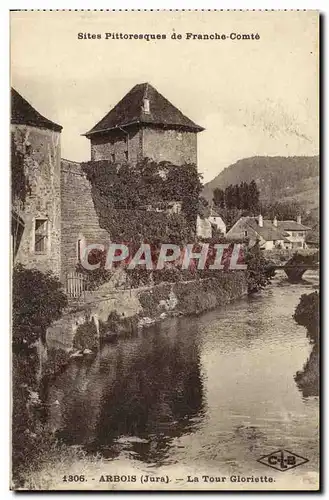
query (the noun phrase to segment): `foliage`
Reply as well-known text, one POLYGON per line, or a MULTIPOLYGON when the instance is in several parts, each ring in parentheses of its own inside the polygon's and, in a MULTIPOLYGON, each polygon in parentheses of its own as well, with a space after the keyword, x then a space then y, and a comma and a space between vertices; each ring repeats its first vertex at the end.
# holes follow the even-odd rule
POLYGON ((219 188, 215 188, 213 194, 213 200, 215 205, 221 209, 229 209, 227 210, 236 209, 245 210, 255 215, 259 210, 259 192, 255 181, 253 179, 250 183, 242 182, 239 184, 231 184, 226 187, 225 190, 219 188))
POLYGON ((164 283, 160 285, 153 288, 149 290, 139 293, 139 300, 143 309, 143 314, 149 317, 153 317, 157 315, 158 311, 158 307, 161 301, 168 300, 172 285, 170 284, 164 283))
POLYGON ((98 249, 94 249, 89 252, 88 257, 88 263, 92 265, 101 264, 97 269, 87 269, 79 262, 76 266, 76 271, 79 273, 84 275, 87 281, 87 289, 91 291, 96 289, 104 283, 109 281, 112 275, 111 271, 105 269, 106 261, 107 256, 106 251, 102 251, 98 249))
POLYGON ((265 258, 258 244, 257 244, 247 250, 245 257, 245 262, 247 265, 247 270, 248 292, 250 294, 255 293, 265 288, 270 282, 275 273, 274 269, 270 265, 268 261, 265 258))
POLYGON ((46 330, 54 320, 58 319, 67 303, 67 298, 61 289, 61 285, 57 278, 50 273, 44 274, 35 269, 26 269, 18 263, 13 270, 13 294, 12 298, 13 308, 13 364, 12 368, 13 376, 13 430, 12 434, 13 466, 13 480, 16 486, 20 485, 22 472, 31 463, 37 461, 38 457, 49 446, 49 436, 43 430, 39 420, 40 406, 37 390, 37 372, 39 364, 35 342, 40 338, 44 342, 46 330))
POLYGON ((92 350, 98 347, 98 334, 94 319, 91 320, 86 322, 78 326, 77 330, 75 334, 73 344, 74 348, 81 350, 88 349, 92 350))
POLYGON ((100 220, 101 226, 109 231, 113 241, 151 241, 182 242, 194 235, 196 218, 198 212, 199 196, 202 189, 201 179, 194 165, 177 166, 167 162, 157 163, 149 159, 145 159, 136 165, 124 164, 114 164, 108 161, 87 162, 83 164, 83 168, 92 186, 93 201, 100 220), (182 202, 182 213, 169 213, 156 211, 160 202, 171 202, 174 201, 182 202))
POLYGON ((50 272, 45 274, 36 269, 26 269, 20 264, 15 266, 13 273, 13 295, 12 299, 13 309, 13 341, 14 349, 18 349, 31 346, 40 337, 44 342, 46 330, 52 323, 60 317, 63 309, 67 304, 67 298, 62 290, 60 281, 50 272))
POLYGON ((246 272, 235 270, 237 271, 218 271, 214 277, 214 272, 209 278, 200 279, 196 272, 192 281, 178 281, 171 285, 164 283, 160 284, 152 289, 152 291, 148 290, 139 293, 139 299, 143 307, 143 310, 146 315, 153 317, 157 314, 159 304, 161 300, 168 300, 171 292, 177 300, 176 312, 185 315, 195 315, 226 304, 233 300, 242 296, 246 291, 246 272))
POLYGON ((119 335, 124 337, 128 337, 136 333, 138 326, 138 320, 137 316, 126 317, 125 315, 120 316, 116 310, 115 310, 110 313, 106 322, 100 320, 99 323, 100 340, 112 340, 119 335))
POLYGON ((297 323, 307 328, 307 333, 312 342, 318 343, 319 339, 319 314, 320 300, 319 293, 316 291, 310 294, 304 294, 300 297, 300 301, 295 310, 294 317, 297 323))
POLYGON ((273 220, 275 216, 279 220, 295 220, 298 215, 302 216, 302 221, 304 221, 306 214, 301 205, 301 204, 296 201, 292 200, 293 201, 277 201, 270 203, 262 203, 262 208, 261 210, 263 217, 272 220, 273 220))
POLYGON ((11 185, 12 201, 17 203, 17 201, 21 202, 23 206, 26 200, 27 195, 30 194, 31 188, 30 184, 26 175, 24 166, 25 162, 25 156, 22 151, 18 149, 13 133, 11 139, 11 185))
POLYGON ((295 198, 302 202, 305 209, 313 209, 317 203, 318 194, 319 156, 306 157, 308 156, 282 157, 258 156, 242 159, 222 170, 218 176, 205 186, 205 192, 209 193, 217 187, 224 189, 228 186, 237 182, 237 181, 250 183, 252 179, 256 180, 260 195, 260 201, 272 201, 295 198))
POLYGON ((217 209, 217 206, 216 208, 218 213, 222 218, 225 222, 226 226, 226 230, 229 231, 238 220, 239 220, 241 216, 245 215, 249 215, 249 213, 236 208, 232 208, 228 209, 228 208, 217 209))
POLYGON ((315 264, 318 262, 319 258, 319 252, 317 251, 315 252, 308 252, 310 253, 305 252, 301 253, 302 252, 295 252, 288 262, 286 263, 290 265, 295 265, 297 266, 301 264, 304 265, 310 265, 315 264))

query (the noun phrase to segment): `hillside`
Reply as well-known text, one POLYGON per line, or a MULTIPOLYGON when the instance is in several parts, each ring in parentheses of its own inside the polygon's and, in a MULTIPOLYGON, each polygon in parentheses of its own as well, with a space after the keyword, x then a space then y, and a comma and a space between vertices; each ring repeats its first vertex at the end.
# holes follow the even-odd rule
POLYGON ((225 189, 229 184, 237 184, 243 181, 248 182, 254 179, 260 192, 260 199, 267 202, 295 200, 299 202, 305 210, 317 211, 319 204, 319 156, 308 157, 304 156, 284 157, 264 157, 252 157, 239 160, 225 169, 211 181, 205 185, 202 195, 210 202, 212 198, 212 193, 215 188, 225 189))

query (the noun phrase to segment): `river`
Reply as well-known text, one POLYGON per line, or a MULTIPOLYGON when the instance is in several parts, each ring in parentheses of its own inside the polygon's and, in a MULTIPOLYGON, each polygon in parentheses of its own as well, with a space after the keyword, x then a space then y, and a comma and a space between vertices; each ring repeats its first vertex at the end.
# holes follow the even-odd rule
MULTIPOLYGON (((57 465, 57 473, 87 474, 89 488, 134 488, 134 483, 102 484, 99 479, 105 474, 146 474, 170 477, 170 488, 194 487, 187 483, 187 477, 204 474, 217 476, 248 475, 270 475, 278 487, 315 487, 318 468, 318 426, 319 412, 317 387, 313 380, 305 387, 295 381, 296 372, 302 371, 307 361, 314 366, 317 360, 304 328, 296 323, 292 315, 302 293, 311 293, 318 286, 318 274, 308 271, 301 284, 289 284, 284 275, 278 275, 270 286, 261 293, 197 317, 172 318, 133 337, 103 346, 96 358, 74 359, 64 373, 57 377, 47 388, 48 421, 51 428, 63 442, 72 447, 82 446, 87 455, 70 466, 70 470, 61 469, 60 459, 57 465), (257 462, 259 458, 279 449, 285 449, 308 459, 307 463, 283 474, 257 462)), ((206 488, 205 484, 195 484, 196 488, 206 488)), ((246 486, 240 483, 232 485, 237 488, 246 486)), ((225 487, 218 482, 216 488, 225 487)))

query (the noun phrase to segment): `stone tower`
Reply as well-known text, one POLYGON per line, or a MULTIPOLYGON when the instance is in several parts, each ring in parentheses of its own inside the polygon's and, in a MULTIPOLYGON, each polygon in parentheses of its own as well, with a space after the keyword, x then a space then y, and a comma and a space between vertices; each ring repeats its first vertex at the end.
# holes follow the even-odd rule
POLYGON ((12 162, 21 163, 12 166, 13 183, 14 187, 12 195, 12 250, 15 263, 21 263, 30 268, 36 268, 43 272, 52 271, 59 276, 60 272, 60 255, 61 233, 60 210, 61 205, 60 192, 60 136, 62 127, 44 117, 29 104, 16 90, 11 89, 11 128, 12 162), (19 185, 27 185, 25 202, 19 197, 19 185))
POLYGON ((192 121, 148 83, 135 85, 112 110, 85 135, 91 142, 91 161, 106 160, 120 163, 127 162, 134 164, 147 157, 157 162, 167 161, 176 165, 191 164, 197 164, 197 133, 205 129, 192 121))

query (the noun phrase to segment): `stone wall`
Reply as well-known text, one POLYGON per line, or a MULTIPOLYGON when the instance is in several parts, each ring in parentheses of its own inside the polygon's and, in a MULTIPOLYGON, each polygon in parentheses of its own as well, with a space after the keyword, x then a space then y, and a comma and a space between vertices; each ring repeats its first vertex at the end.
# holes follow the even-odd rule
POLYGON ((141 159, 142 155, 141 148, 142 132, 136 128, 130 128, 128 134, 120 130, 111 132, 111 133, 103 136, 99 136, 91 138, 91 161, 107 160, 111 160, 114 162, 122 163, 128 161, 132 163, 136 163, 141 159))
POLYGON ((130 129, 128 135, 121 131, 114 131, 107 135, 95 137, 91 139, 91 160, 112 160, 118 162, 123 162, 128 161, 133 164, 142 159, 147 157, 152 159, 157 162, 166 161, 170 162, 176 165, 182 165, 188 163, 197 164, 197 133, 174 130, 164 130, 160 128, 145 126, 139 129, 135 128, 130 129), (125 155, 128 151, 128 157, 125 155))
POLYGON ((74 271, 78 260, 78 241, 80 240, 80 248, 87 244, 97 243, 104 244, 108 243, 110 237, 109 233, 99 226, 99 220, 94 205, 91 192, 91 185, 83 172, 79 163, 67 160, 62 160, 61 177, 61 216, 62 246, 61 272, 62 280, 65 280, 67 273, 74 271))
POLYGON ((218 278, 174 283, 164 283, 151 287, 144 287, 128 290, 115 290, 109 291, 106 284, 96 292, 87 296, 85 304, 76 309, 69 312, 47 329, 46 340, 47 349, 61 349, 68 352, 73 350, 75 336, 79 327, 83 324, 93 322, 99 335, 104 335, 117 332, 106 332, 106 325, 110 315, 114 314, 121 321, 120 332, 124 333, 125 327, 130 328, 132 324, 142 327, 156 322, 170 316, 198 314, 222 306, 247 294, 247 279, 245 271, 236 271, 227 273, 221 273, 218 278))
POLYGON ((25 174, 28 180, 31 190, 26 199, 24 207, 13 204, 13 208, 24 221, 25 226, 15 262, 20 263, 30 268, 34 267, 43 272, 53 271, 56 275, 60 275, 60 268, 61 250, 60 246, 61 236, 60 211, 60 132, 23 125, 11 125, 11 133, 17 149, 24 154, 24 162, 25 174), (35 247, 35 222, 37 218, 47 220, 45 228, 46 237, 44 250, 38 252, 35 247))
POLYGON ((165 130, 158 128, 153 128, 145 127, 143 131, 143 157, 148 157, 157 162, 166 161, 173 163, 175 165, 182 165, 188 163, 197 165, 197 133, 173 130, 165 130))

